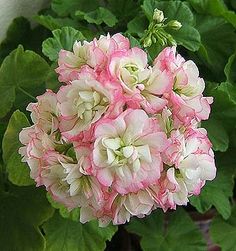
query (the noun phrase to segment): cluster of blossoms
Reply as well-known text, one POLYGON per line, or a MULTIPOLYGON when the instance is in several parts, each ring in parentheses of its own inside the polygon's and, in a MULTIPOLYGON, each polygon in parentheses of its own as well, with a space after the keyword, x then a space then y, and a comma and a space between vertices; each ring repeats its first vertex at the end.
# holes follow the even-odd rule
POLYGON ((80 207, 80 221, 84 223, 92 219, 98 219, 101 226, 105 226, 111 221, 115 224, 123 224, 133 216, 144 217, 157 208, 161 208, 165 211, 169 209, 175 209, 177 205, 186 205, 190 196, 199 194, 206 181, 214 179, 216 174, 213 151, 205 129, 198 127, 200 121, 208 119, 212 97, 203 97, 204 83, 195 64, 191 61, 185 61, 176 51, 175 47, 164 49, 154 61, 153 66, 148 65, 147 54, 138 47, 130 48, 129 40, 120 34, 103 36, 90 42, 75 42, 73 52, 60 50, 57 70, 59 80, 64 83, 56 94, 48 89, 45 94, 36 98, 38 102, 29 104, 27 110, 31 112, 33 125, 20 131, 20 141, 24 145, 19 151, 30 168, 31 176, 39 186, 44 185, 54 200, 64 204, 69 209, 80 207))

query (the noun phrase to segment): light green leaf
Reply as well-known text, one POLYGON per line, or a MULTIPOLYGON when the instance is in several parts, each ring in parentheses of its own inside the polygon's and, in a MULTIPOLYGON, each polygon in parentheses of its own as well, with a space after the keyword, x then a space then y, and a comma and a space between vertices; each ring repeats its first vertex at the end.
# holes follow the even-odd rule
POLYGON ((133 219, 129 225, 127 226, 127 230, 133 233, 138 234, 141 238, 141 246, 144 251, 170 251, 174 250, 189 251, 206 251, 206 245, 202 235, 197 227, 188 215, 183 209, 179 208, 177 211, 170 214, 169 215, 168 221, 165 221, 166 218, 164 213, 159 209, 144 219, 133 219))
POLYGON ((88 12, 97 9, 99 6, 99 0, 52 0, 52 2, 51 6, 53 11, 54 11, 60 16, 64 17, 65 16, 72 15, 76 12, 74 11, 80 10, 86 12, 88 12))
POLYGON ((32 187, 20 188, 14 187, 10 187, 9 193, 1 194, 0 197, 0 236, 1 250, 8 251, 40 251, 44 250, 45 246, 45 240, 40 230, 39 226, 48 219, 52 216, 54 210, 47 201, 45 197, 45 193, 41 189, 32 187))
POLYGON ((196 27, 200 33, 201 37, 201 42, 202 44, 198 54, 203 63, 214 73, 215 77, 218 81, 224 79, 224 75, 223 70, 226 64, 229 57, 234 53, 236 46, 236 35, 234 29, 231 25, 226 23, 224 19, 205 15, 197 15, 197 23, 196 27))
POLYGON ((118 21, 115 15, 107 9, 102 7, 100 7, 95 10, 91 12, 86 13, 79 10, 74 14, 77 16, 81 19, 83 19, 87 21, 89 23, 93 23, 97 25, 104 23, 110 27, 113 27, 118 21))
POLYGON ((48 72, 50 68, 46 61, 36 53, 32 51, 24 51, 23 47, 19 45, 19 47, 7 56, 3 62, 0 69, 0 100, 1 98, 0 107, 0 118, 5 116, 11 109, 15 101, 22 100, 22 102, 16 102, 18 103, 25 104, 35 99, 30 97, 40 94, 42 90, 43 92, 45 87, 44 82, 48 72))
POLYGON ((228 82, 232 83, 236 83, 236 52, 233 54, 232 54, 228 60, 228 61, 224 69, 224 72, 226 76, 228 82))
POLYGON ((203 189, 202 190, 200 195, 198 196, 191 197, 190 201, 193 206, 201 213, 203 213, 210 209, 214 205, 217 210, 225 219, 229 218, 231 211, 230 198, 231 198, 233 194, 234 180, 234 170, 232 166, 225 165, 222 163, 218 169, 217 172, 217 177, 212 181, 207 183, 203 189))
POLYGON ((61 49, 70 50, 72 50, 73 44, 74 44, 76 40, 83 40, 85 39, 82 33, 75 29, 71 27, 63 27, 62 29, 58 29, 53 31, 53 37, 48 39, 43 42, 42 46, 42 50, 45 56, 46 55, 52 61, 54 61, 58 59, 58 53, 59 53, 61 49))
POLYGON ((206 14, 215 16, 219 16, 223 17, 230 23, 236 27, 236 16, 235 12, 231 11, 228 10, 227 7, 222 0, 188 0, 188 1, 191 5, 198 13, 202 14, 206 14))
POLYGON ((177 31, 176 31, 170 29, 166 30, 171 34, 178 44, 183 46, 189 50, 193 51, 197 51, 200 46, 200 35, 198 31, 194 27, 194 18, 193 14, 188 6, 184 3, 180 1, 161 1, 161 2, 153 0, 144 0, 143 6, 142 6, 145 13, 148 19, 151 20, 152 18, 154 9, 157 8, 163 11, 165 17, 169 20, 176 20, 182 23, 182 27, 177 31))
POLYGON ((3 158, 8 174, 9 179, 13 184, 21 186, 25 186, 34 184, 34 181, 30 178, 29 171, 29 167, 25 163, 21 162, 21 158, 18 152, 19 148, 22 145, 19 141, 19 134, 23 127, 28 127, 30 125, 26 116, 21 112, 17 109, 12 115, 10 119, 6 130, 4 135, 2 144, 3 154, 3 158))
POLYGON ((55 213, 54 217, 44 224, 43 228, 45 232, 46 236, 47 245, 46 247, 46 251, 56 251, 60 250, 67 251, 103 251, 106 246, 106 241, 111 239, 118 227, 113 226, 109 226, 105 228, 99 228, 97 222, 95 221, 84 224, 84 225, 79 222, 71 221, 73 220, 63 218, 57 213, 55 213))
POLYGON ((229 141, 229 137, 226 130, 223 125, 221 121, 213 118, 210 119, 201 123, 201 126, 207 129, 209 139, 213 145, 213 150, 218 151, 224 152, 228 149, 229 141))
POLYGON ((234 206, 231 217, 226 221, 219 216, 216 217, 211 224, 210 229, 210 234, 212 239, 214 243, 218 244, 221 248, 222 251, 236 251, 236 237, 235 239, 236 233, 236 207, 234 206))

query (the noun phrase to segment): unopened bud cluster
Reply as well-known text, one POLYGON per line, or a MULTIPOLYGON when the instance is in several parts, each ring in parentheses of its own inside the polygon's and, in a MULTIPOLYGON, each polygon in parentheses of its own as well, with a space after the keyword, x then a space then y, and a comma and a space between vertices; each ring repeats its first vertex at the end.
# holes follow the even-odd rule
POLYGON ((154 11, 152 20, 149 25, 148 29, 147 29, 143 38, 142 37, 143 46, 145 47, 149 47, 153 44, 157 43, 162 46, 169 45, 176 45, 176 41, 174 39, 171 34, 170 34, 164 29, 168 27, 173 30, 179 30, 182 26, 182 25, 179 21, 175 20, 170 20, 170 21, 166 23, 164 22, 168 19, 164 17, 164 12, 156 8, 154 11))

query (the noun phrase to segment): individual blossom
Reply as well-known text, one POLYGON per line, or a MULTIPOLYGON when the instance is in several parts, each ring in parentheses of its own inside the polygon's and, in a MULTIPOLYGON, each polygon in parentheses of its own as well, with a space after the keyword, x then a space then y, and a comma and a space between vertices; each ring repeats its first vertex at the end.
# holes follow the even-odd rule
MULTIPOLYGON (((183 133, 176 131, 172 131, 170 139, 170 143, 163 153, 163 159, 166 164, 166 174, 159 181, 158 198, 166 198, 167 204, 165 208, 169 206, 174 209, 176 205, 186 205, 188 201, 188 197, 192 195, 198 195, 207 180, 213 180, 216 175, 216 169, 214 160, 214 156, 209 139, 208 140, 206 132, 204 128, 196 129, 191 129, 191 128, 183 133)), ((164 203, 162 199, 162 206, 164 203)))
POLYGON ((109 33, 107 36, 102 36, 101 35, 99 39, 95 39, 90 42, 84 41, 83 43, 76 41, 73 46, 73 52, 62 50, 59 52, 59 56, 58 63, 59 67, 56 70, 57 73, 59 73, 59 82, 70 83, 70 81, 79 79, 80 70, 84 66, 90 67, 93 70, 100 73, 105 67, 105 65, 111 53, 118 50, 128 50, 130 46, 128 39, 118 33, 110 37, 109 33))
POLYGON ((210 105, 213 101, 212 97, 203 97, 203 93, 205 86, 204 80, 199 77, 199 72, 197 67, 194 62, 190 60, 186 62, 178 53, 176 56, 176 47, 167 48, 162 51, 154 61, 155 66, 163 70, 167 70, 172 74, 174 78, 173 90, 164 97, 169 100, 169 105, 172 109, 173 113, 181 120, 186 124, 191 122, 193 118, 199 121, 208 119, 210 111, 210 105))
POLYGON ((105 112, 109 112, 109 107, 112 108, 111 102, 114 102, 112 95, 104 87, 101 83, 95 80, 90 80, 83 79, 74 81, 69 85, 61 87, 57 95, 58 100, 59 104, 59 108, 61 113, 60 124, 60 130, 62 133, 62 135, 69 139, 72 139, 80 134, 81 132, 90 128, 92 124, 99 120, 105 112))
POLYGON ((150 184, 155 182, 160 177, 160 173, 162 170, 162 162, 160 154, 164 149, 166 145, 166 134, 160 131, 156 121, 148 117, 146 113, 142 110, 130 110, 125 111, 113 120, 108 120, 100 123, 95 130, 95 139, 93 154, 93 160, 96 171, 96 176, 103 186, 112 186, 115 190, 121 194, 126 194, 130 192, 135 192, 146 187, 150 184))
POLYGON ((54 132, 58 129, 59 123, 58 119, 59 115, 59 110, 57 104, 57 97, 55 93, 50 90, 48 90, 42 95, 37 97, 37 103, 30 103, 27 107, 26 109, 31 112, 31 118, 33 123, 35 124, 46 133, 50 134, 54 132))
POLYGON ((102 35, 98 38, 100 39, 94 39, 93 41, 98 48, 102 50, 104 54, 108 57, 114 52, 117 51, 126 51, 130 49, 130 44, 129 39, 125 37, 119 33, 117 33, 112 36, 111 37, 109 33, 107 36, 102 35))
POLYGON ((136 193, 130 193, 125 195, 121 195, 116 192, 111 192, 106 199, 103 207, 98 210, 94 210, 86 208, 80 211, 81 215, 81 222, 84 223, 93 219, 97 218, 101 227, 107 226, 111 221, 115 225, 124 224, 130 221, 130 218, 134 216, 141 218, 145 216, 150 214, 155 207, 155 202, 150 194, 147 190, 140 190, 136 193))
POLYGON ((92 69, 96 68, 96 66, 103 64, 104 59, 104 55, 102 51, 92 43, 89 43, 85 41, 83 43, 79 42, 76 41, 73 46, 73 52, 62 50, 59 52, 59 56, 58 63, 59 67, 55 70, 59 75, 59 80, 60 82, 69 83, 74 80, 78 79, 78 75, 82 66, 87 66, 92 68, 92 69))
POLYGON ((27 162, 30 168, 30 176, 34 179, 38 178, 38 174, 39 170, 38 167, 40 160, 46 151, 50 150, 54 150, 56 146, 56 143, 59 143, 57 139, 55 138, 57 134, 51 134, 49 135, 37 126, 33 125, 33 126, 25 128, 20 132, 19 137, 20 142, 25 146, 19 147, 19 152, 23 158, 22 157, 22 161, 27 162))
POLYGON ((71 209, 77 207, 85 207, 91 204, 92 205, 98 207, 103 201, 103 192, 100 185, 95 177, 93 177, 89 171, 91 164, 88 155, 90 152, 88 147, 80 146, 76 151, 76 160, 72 158, 65 155, 60 154, 54 151, 49 151, 44 155, 40 164, 40 171, 37 185, 44 185, 50 193, 55 200, 64 204, 71 209))
POLYGON ((174 73, 185 61, 185 60, 181 55, 176 53, 176 47, 174 46, 172 47, 167 47, 161 51, 155 59, 154 61, 154 65, 162 71, 166 70, 172 73, 174 73))
POLYGON ((126 94, 130 95, 134 95, 138 92, 139 88, 142 88, 142 82, 147 79, 150 73, 149 69, 147 67, 147 54, 141 49, 135 47, 127 51, 118 51, 114 53, 111 57, 108 67, 111 77, 115 80, 119 80, 126 94))
POLYGON ((121 85, 125 94, 128 106, 132 108, 139 108, 140 106, 145 109, 148 113, 154 113, 159 111, 167 104, 167 100, 163 96, 164 92, 169 92, 172 88, 173 84, 173 80, 172 76, 169 72, 165 70, 161 71, 158 67, 148 67, 147 62, 147 55, 144 51, 140 49, 135 47, 128 51, 118 52, 113 54, 110 61, 109 66, 109 71, 113 79, 120 82, 121 85))

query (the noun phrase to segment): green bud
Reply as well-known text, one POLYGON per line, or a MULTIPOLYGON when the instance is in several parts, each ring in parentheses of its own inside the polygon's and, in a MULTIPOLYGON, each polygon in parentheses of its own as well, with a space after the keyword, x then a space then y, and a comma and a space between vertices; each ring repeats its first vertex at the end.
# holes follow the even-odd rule
POLYGON ((179 21, 175 20, 171 20, 170 23, 169 21, 167 25, 171 28, 175 30, 179 30, 182 26, 182 25, 179 21))
POLYGON ((152 40, 150 36, 146 37, 144 40, 144 44, 143 42, 144 47, 150 47, 152 44, 152 40))
POLYGON ((158 21, 156 22, 161 23, 164 19, 164 15, 163 11, 159 10, 156 8, 155 10, 154 8, 153 20, 158 21))

